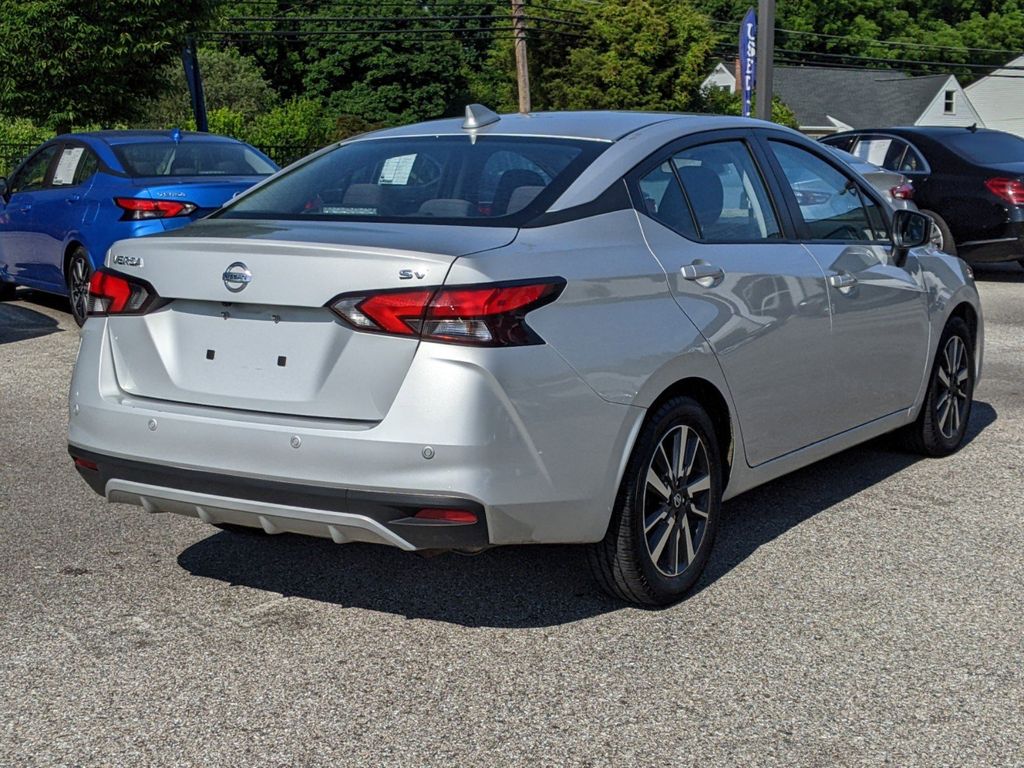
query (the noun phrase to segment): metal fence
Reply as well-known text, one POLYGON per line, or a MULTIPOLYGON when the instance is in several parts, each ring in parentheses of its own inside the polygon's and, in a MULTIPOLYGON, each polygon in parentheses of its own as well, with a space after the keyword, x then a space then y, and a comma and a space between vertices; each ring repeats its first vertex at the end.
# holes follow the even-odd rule
POLYGON ((256 145, 258 149, 269 157, 280 166, 283 167, 321 148, 316 145, 256 145))
MULTIPOLYGON (((320 148, 315 145, 259 145, 259 149, 279 165, 283 167, 320 148)), ((7 176, 38 144, 0 143, 0 176, 7 176)))
POLYGON ((17 164, 35 148, 38 144, 0 143, 0 176, 5 176, 11 172, 17 164))

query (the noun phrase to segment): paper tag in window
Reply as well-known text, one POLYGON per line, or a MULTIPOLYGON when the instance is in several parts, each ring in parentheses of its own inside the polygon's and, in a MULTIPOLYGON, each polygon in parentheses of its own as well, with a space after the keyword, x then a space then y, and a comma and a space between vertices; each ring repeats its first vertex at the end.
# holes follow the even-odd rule
POLYGON ((68 148, 63 151, 53 176, 52 185, 69 185, 73 184, 76 170, 84 151, 83 147, 76 147, 74 148, 68 148))
POLYGON ((378 184, 383 185, 407 185, 413 165, 416 159, 416 154, 410 154, 387 159, 384 163, 378 180, 378 184))

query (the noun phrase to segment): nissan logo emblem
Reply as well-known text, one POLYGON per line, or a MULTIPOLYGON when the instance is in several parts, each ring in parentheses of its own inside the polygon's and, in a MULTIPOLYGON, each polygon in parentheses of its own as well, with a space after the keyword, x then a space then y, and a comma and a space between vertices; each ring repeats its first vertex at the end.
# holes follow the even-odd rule
POLYGON ((235 262, 228 266, 226 270, 223 272, 222 279, 227 290, 236 293, 242 291, 253 279, 252 274, 248 267, 242 262, 235 262))

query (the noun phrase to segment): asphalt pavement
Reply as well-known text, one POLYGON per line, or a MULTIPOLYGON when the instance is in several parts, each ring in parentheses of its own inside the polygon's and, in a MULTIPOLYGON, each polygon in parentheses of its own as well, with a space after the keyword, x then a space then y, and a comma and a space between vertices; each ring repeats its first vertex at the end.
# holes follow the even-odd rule
POLYGON ((524 547, 427 559, 378 546, 223 532, 194 520, 104 502, 76 475, 66 451, 66 393, 79 335, 61 301, 27 293, 0 305, 0 766, 612 765, 617 766, 833 765, 1024 766, 1024 270, 1012 264, 977 271, 987 326, 986 362, 964 450, 943 460, 920 460, 879 439, 731 500, 708 570, 688 600, 658 612, 623 606, 595 591, 579 547, 524 547))

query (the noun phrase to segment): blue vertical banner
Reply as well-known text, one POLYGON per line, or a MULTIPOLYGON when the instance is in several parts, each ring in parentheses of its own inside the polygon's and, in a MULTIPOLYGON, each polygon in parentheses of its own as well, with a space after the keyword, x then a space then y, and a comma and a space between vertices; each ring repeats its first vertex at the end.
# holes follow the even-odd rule
POLYGON ((750 8, 744 18, 740 28, 739 45, 739 73, 740 81, 737 85, 741 88, 742 100, 742 114, 745 118, 750 116, 753 91, 756 83, 756 58, 757 18, 754 8, 750 8))

